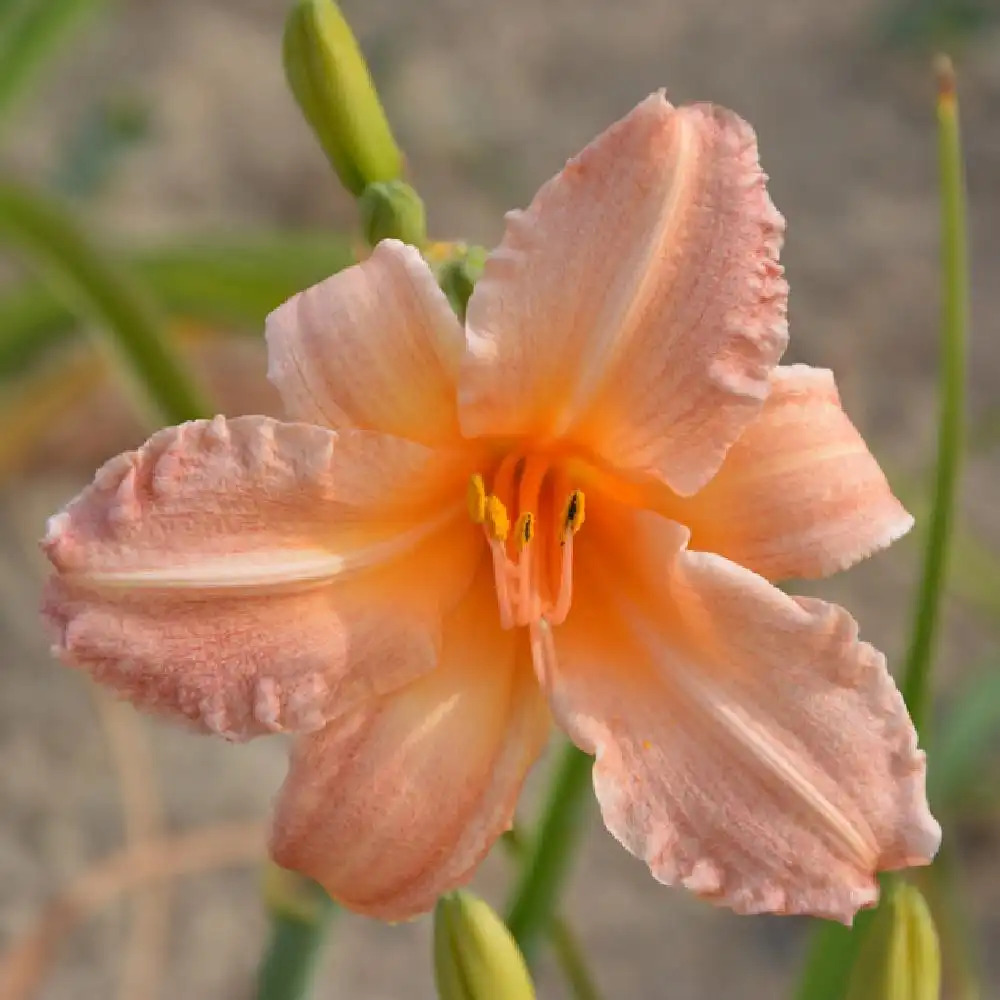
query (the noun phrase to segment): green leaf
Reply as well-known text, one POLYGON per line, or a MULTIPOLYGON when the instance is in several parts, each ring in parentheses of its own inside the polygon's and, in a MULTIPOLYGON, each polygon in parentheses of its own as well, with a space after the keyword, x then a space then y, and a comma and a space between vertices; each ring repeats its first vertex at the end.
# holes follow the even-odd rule
MULTIPOLYGON (((245 236, 201 241, 196 244, 155 248, 133 253, 129 261, 133 273, 151 290, 169 318, 193 320, 260 335, 266 314, 296 292, 315 283, 354 262, 348 242, 325 234, 249 234, 245 236)), ((28 282, 0 297, 0 380, 16 375, 41 361, 52 348, 73 339, 79 325, 77 312, 54 295, 47 282, 28 282)))
POLYGON ((210 411, 165 337, 160 317, 145 290, 124 267, 105 255, 78 225, 70 212, 56 201, 9 182, 0 182, 0 236, 47 274, 52 289, 76 315, 88 318, 110 347, 121 366, 156 411, 156 422, 176 423, 206 415, 210 411))
POLYGON ((974 791, 983 778, 983 758, 988 752, 1000 749, 1000 664, 993 663, 978 672, 963 686, 940 725, 933 753, 928 759, 928 785, 931 802, 936 808, 947 810, 974 791))
POLYGON ((0 12, 0 124, 18 99, 25 95, 44 68, 46 63, 84 20, 108 5, 106 0, 5 0, 0 12))

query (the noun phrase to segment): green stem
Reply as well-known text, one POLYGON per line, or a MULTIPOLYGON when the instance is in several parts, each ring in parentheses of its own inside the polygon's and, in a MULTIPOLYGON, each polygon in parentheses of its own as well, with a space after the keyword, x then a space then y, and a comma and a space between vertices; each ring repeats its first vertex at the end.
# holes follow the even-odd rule
POLYGON ((531 844, 508 910, 507 923, 529 965, 535 957, 542 935, 549 931, 562 886, 584 827, 583 818, 591 777, 592 759, 567 742, 562 751, 537 832, 531 844))
POLYGON ((310 994, 314 974, 336 905, 319 886, 300 876, 271 867, 265 888, 265 898, 271 913, 271 939, 258 970, 256 1000, 305 1000, 310 994))
POLYGON ((568 923, 557 915, 553 920, 550 929, 550 939, 557 961, 575 1000, 601 1000, 601 996, 587 966, 583 953, 568 923))
MULTIPOLYGON (((601 995, 587 966, 582 949, 570 923, 558 913, 552 916, 549 932, 550 942, 553 949, 557 962, 575 1000, 601 1000, 601 995)), ((504 845, 515 860, 522 860, 528 850, 527 839, 522 831, 515 826, 504 834, 502 838, 504 845)))
POLYGON ((0 11, 0 125, 16 101, 27 93, 47 61, 69 37, 76 25, 106 6, 107 0, 5 0, 0 11))
POLYGON ((963 449, 966 364, 966 333, 968 318, 968 274, 963 165, 954 77, 950 62, 943 59, 939 65, 939 93, 937 102, 942 240, 942 325, 938 447, 931 514, 910 644, 900 686, 915 725, 926 743, 929 702, 929 680, 944 588, 963 449))
MULTIPOLYGON (((943 59, 939 66, 939 92, 937 105, 942 226, 942 310, 940 407, 938 441, 933 498, 920 587, 917 595, 912 635, 901 682, 904 699, 925 745, 928 737, 929 680, 951 538, 963 442, 968 270, 966 252, 963 170, 954 81, 950 63, 943 59)), ((860 912, 852 930, 827 922, 814 935, 796 997, 802 1000, 840 1000, 846 993, 852 967, 875 911, 860 912)), ((883 885, 893 877, 882 875, 883 885)))
MULTIPOLYGON (((304 287, 312 285, 354 262, 347 241, 322 233, 266 234, 250 232, 232 238, 201 240, 197 244, 156 247, 131 253, 126 261, 130 270, 155 297, 169 320, 194 320, 222 328, 249 331, 259 337, 266 314, 304 287)), ((8 378, 43 360, 51 350, 74 341, 79 323, 73 311, 57 298, 43 281, 25 282, 0 296, 0 379, 8 378)))
POLYGON ((209 408, 170 346, 153 303, 147 300, 143 286, 133 283, 130 274, 104 255, 92 242, 68 210, 55 201, 10 182, 0 182, 0 233, 48 272, 52 286, 72 308, 93 321, 109 343, 122 366, 163 421, 177 423, 211 414, 209 408))

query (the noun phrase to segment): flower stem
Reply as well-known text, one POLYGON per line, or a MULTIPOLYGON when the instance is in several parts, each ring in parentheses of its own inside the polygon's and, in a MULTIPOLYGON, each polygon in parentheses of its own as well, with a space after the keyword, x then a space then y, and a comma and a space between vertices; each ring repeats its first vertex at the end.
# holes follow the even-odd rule
POLYGON ((593 760, 568 742, 562 750, 537 832, 531 843, 508 909, 507 923, 529 965, 536 956, 541 937, 550 930, 562 886, 569 869, 574 852, 584 828, 583 817, 593 760))
MULTIPOLYGON (((601 995, 587 966, 581 947, 574 931, 568 920, 556 912, 552 917, 549 930, 549 939, 557 961, 574 1000, 601 1000, 601 995)), ((514 860, 521 861, 528 850, 527 836, 515 825, 502 836, 503 843, 514 860)))
POLYGON ((264 897, 271 914, 271 939, 258 971, 256 1000, 305 1000, 309 995, 314 973, 331 919, 336 911, 336 905, 318 885, 296 874, 270 865, 265 880, 264 897))
MULTIPOLYGON (((943 57, 937 63, 938 88, 937 107, 942 233, 942 307, 940 409, 934 488, 920 587, 917 595, 911 639, 900 686, 908 708, 924 745, 928 739, 929 680, 951 539, 958 478, 963 447, 968 275, 966 240, 963 165, 958 123, 954 73, 950 61, 943 57)), ((875 911, 860 912, 852 929, 824 922, 814 934, 796 996, 802 1000, 840 1000, 845 995, 852 966, 875 911)), ((969 986, 970 973, 966 967, 965 995, 972 996, 969 986)), ((891 872, 880 877, 883 885, 894 876, 891 872)), ((948 872, 938 872, 945 879, 948 872)))
POLYGON ((942 315, 939 429, 933 499, 912 633, 901 684, 903 696, 918 731, 926 743, 929 702, 929 679, 945 581, 956 502, 957 488, 964 444, 966 356, 966 332, 968 320, 968 273, 963 164, 954 73, 949 59, 940 56, 937 65, 938 84, 937 115, 939 130, 939 157, 942 241, 942 315))

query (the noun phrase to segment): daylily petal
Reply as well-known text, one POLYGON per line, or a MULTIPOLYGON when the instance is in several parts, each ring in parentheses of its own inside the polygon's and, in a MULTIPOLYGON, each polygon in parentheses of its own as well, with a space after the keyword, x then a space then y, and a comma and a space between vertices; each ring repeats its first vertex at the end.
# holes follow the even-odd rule
POLYGON ((772 374, 772 392, 761 414, 731 448, 717 475, 697 494, 674 505, 670 514, 692 530, 691 548, 715 552, 770 579, 821 577, 845 568, 904 535, 914 521, 892 493, 881 469, 841 406, 832 372, 801 365, 777 368, 772 374))
POLYGON ((112 459, 68 509, 51 520, 44 547, 57 572, 47 586, 44 611, 56 630, 56 652, 142 707, 183 719, 235 739, 276 730, 312 731, 366 697, 391 690, 432 668, 437 656, 437 619, 462 597, 483 547, 464 515, 453 467, 420 445, 364 431, 332 432, 255 417, 191 423, 157 433, 141 450, 112 459), (449 513, 441 497, 460 500, 449 513))
POLYGON ((50 521, 44 549, 59 572, 104 587, 225 590, 269 589, 329 579, 408 549, 433 528, 464 508, 463 460, 399 438, 358 430, 335 433, 305 424, 286 424, 263 417, 219 418, 195 421, 156 433, 140 450, 115 457, 99 470, 92 485, 50 521))
POLYGON ((777 261, 784 221, 767 197, 752 129, 732 112, 706 105, 674 108, 656 93, 600 136, 539 191, 528 210, 509 214, 505 238, 489 259, 468 306, 468 350, 459 385, 460 420, 466 435, 573 435, 616 465, 658 476, 679 493, 693 493, 716 471, 729 445, 758 413, 769 389, 768 375, 786 345, 786 284, 777 261))
POLYGON ((294 296, 268 316, 266 331, 269 354, 269 377, 281 393, 289 418, 340 429, 350 427, 373 429, 429 444, 449 443, 458 437, 455 396, 457 372, 464 345, 464 333, 446 298, 417 250, 394 240, 385 240, 363 261, 294 296))
POLYGON ((661 518, 645 514, 631 520, 629 555, 642 572, 616 589, 606 559, 587 558, 581 545, 577 597, 569 621, 554 633, 555 652, 544 671, 556 718, 585 751, 596 753, 595 788, 608 829, 664 883, 681 885, 739 912, 807 913, 849 922, 856 910, 877 900, 876 871, 926 863, 937 850, 941 831, 926 807, 924 759, 901 699, 877 650, 857 639, 857 625, 844 610, 817 600, 790 598, 758 576, 716 555, 685 550, 686 530, 661 518))
POLYGON ((400 920, 430 908, 440 894, 465 882, 500 833, 509 827, 522 781, 546 741, 550 718, 532 673, 525 630, 499 630, 490 574, 483 572, 475 589, 445 624, 441 663, 438 669, 403 690, 364 707, 298 743, 278 805, 271 851, 279 864, 304 872, 350 909, 384 919, 400 920))

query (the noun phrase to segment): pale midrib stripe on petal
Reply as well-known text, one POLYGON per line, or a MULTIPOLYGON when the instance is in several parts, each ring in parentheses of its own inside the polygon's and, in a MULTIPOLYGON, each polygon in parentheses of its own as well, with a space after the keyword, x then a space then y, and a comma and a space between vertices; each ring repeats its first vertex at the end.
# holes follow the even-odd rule
POLYGON ((636 254, 632 266, 622 268, 622 273, 632 276, 630 281, 622 281, 622 288, 599 320, 601 335, 599 347, 592 349, 580 374, 571 400, 558 417, 553 435, 557 437, 567 432, 602 384, 605 374, 627 347, 628 335, 634 333, 636 312, 643 307, 648 295, 645 288, 653 278, 653 263, 662 251, 667 234, 673 233, 677 211, 693 180, 693 168, 697 157, 689 154, 693 143, 694 127, 678 114, 677 125, 679 131, 676 169, 670 179, 671 184, 668 197, 664 199, 656 224, 652 226, 645 242, 636 254))
POLYGON ((185 566, 176 565, 159 567, 63 573, 63 578, 76 581, 90 588, 170 591, 181 590, 221 592, 266 592, 326 583, 407 553, 464 512, 464 506, 456 505, 436 517, 390 537, 360 548, 343 553, 317 548, 295 548, 239 553, 197 561, 185 566))
POLYGON ((656 650, 663 648, 664 641, 634 614, 628 614, 629 624, 653 657, 655 662, 710 720, 721 724, 721 729, 767 771, 796 793, 799 799, 827 828, 850 854, 852 860, 867 869, 878 854, 878 848, 871 836, 865 836, 794 764, 783 749, 765 729, 748 717, 745 709, 725 694, 697 668, 684 669, 657 655, 656 650))
POLYGON ((799 452, 791 457, 772 457, 754 464, 753 469, 739 473, 738 480, 741 485, 759 482, 769 483, 775 478, 798 472, 806 465, 809 475, 816 475, 816 467, 824 463, 835 462, 852 457, 867 457, 867 452, 856 440, 848 444, 830 445, 799 452))

